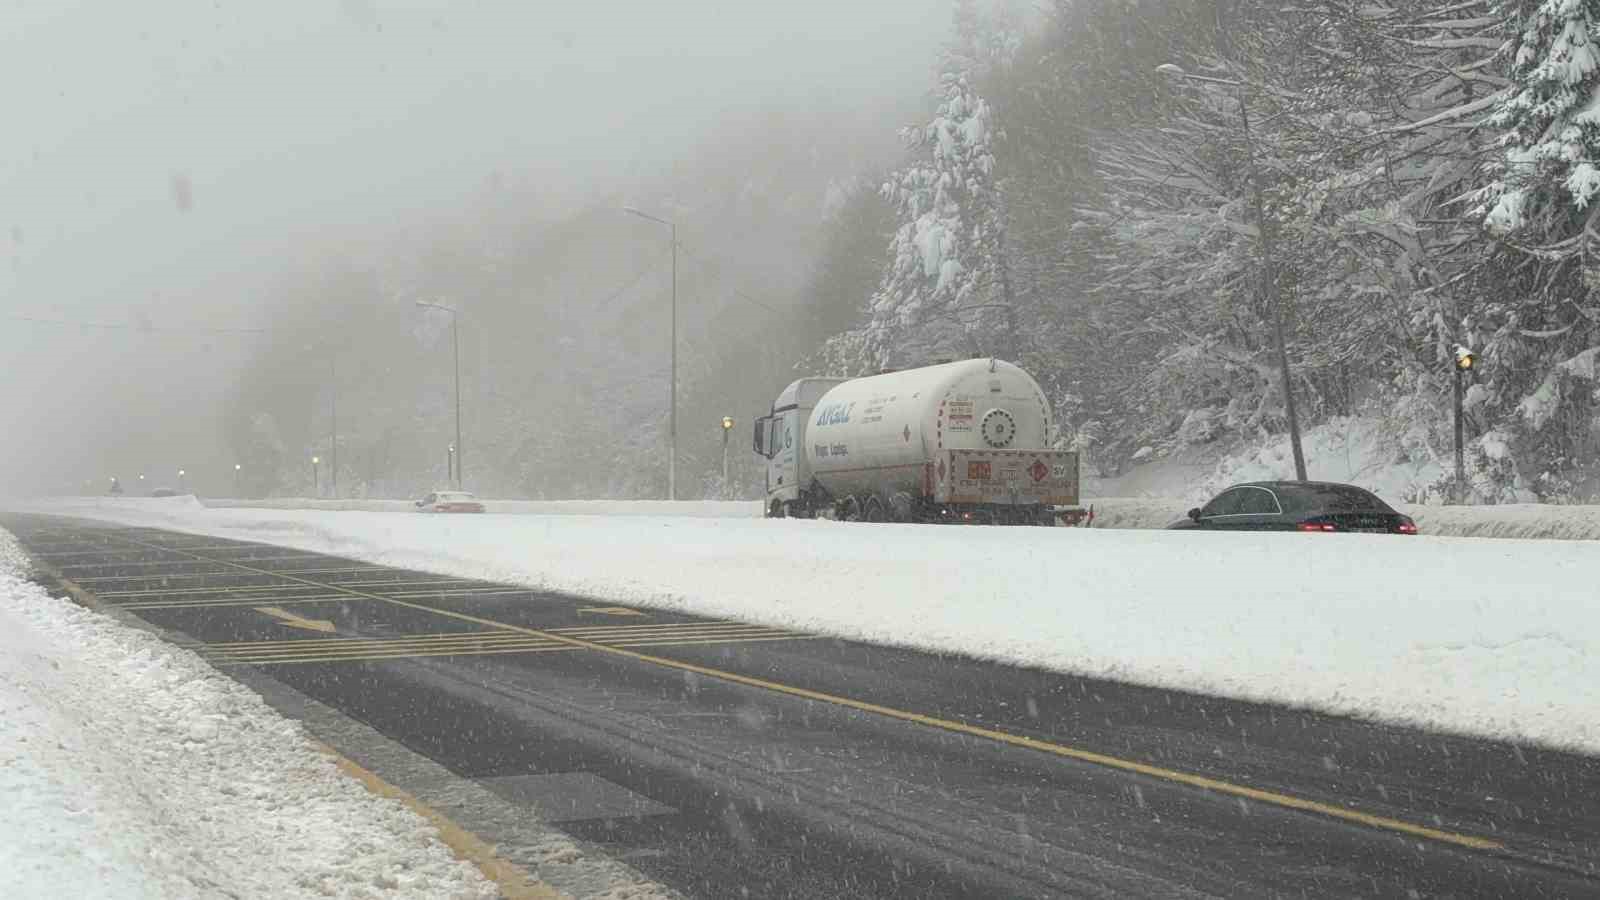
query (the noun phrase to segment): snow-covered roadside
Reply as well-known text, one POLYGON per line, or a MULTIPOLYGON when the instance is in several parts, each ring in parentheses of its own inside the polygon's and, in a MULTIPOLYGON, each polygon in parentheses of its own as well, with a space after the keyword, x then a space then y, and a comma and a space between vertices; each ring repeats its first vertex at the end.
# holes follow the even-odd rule
MULTIPOLYGON (((1394 503, 1395 508, 1415 519, 1424 534, 1439 536, 1542 539, 1600 540, 1600 506, 1566 506, 1527 504, 1449 507, 1394 503)), ((759 501, 521 501, 486 500, 489 513, 552 516, 661 516, 707 518, 760 518, 763 510, 759 501)), ((141 498, 78 498, 71 503, 106 509, 130 508, 173 509, 184 505, 211 508, 326 510, 413 513, 412 504, 402 501, 287 499, 242 501, 183 497, 152 500, 141 498)), ((1083 503, 1095 507, 1095 528, 1160 529, 1183 517, 1188 509, 1204 501, 1149 496, 1143 497, 1086 496, 1083 503)))
POLYGON ((494 897, 494 886, 440 843, 433 827, 398 802, 378 798, 338 770, 295 724, 270 709, 260 698, 181 649, 55 597, 26 579, 25 560, 11 535, 0 529, 0 810, 0 897, 165 898, 214 897, 397 898, 494 897))
MULTIPOLYGON (((539 501, 480 498, 489 514, 672 516, 728 518, 759 518, 764 514, 761 501, 583 500, 539 501)), ((206 498, 198 501, 203 506, 216 508, 302 509, 415 513, 413 501, 399 500, 288 498, 247 499, 206 498)), ((123 502, 141 502, 143 498, 126 498, 123 502)))
POLYGON ((519 583, 618 602, 659 607, 1212 694, 1302 706, 1600 754, 1600 614, 1594 601, 1600 578, 1600 544, 1568 541, 1499 541, 1359 535, 1227 534, 1099 529, 950 528, 809 521, 577 516, 422 516, 60 502, 36 509, 271 543, 455 575, 519 583))
MULTIPOLYGON (((1600 506, 1567 506, 1528 504, 1507 504, 1488 506, 1431 506, 1396 503, 1393 507, 1416 520, 1422 535, 1485 538, 1600 540, 1600 506)), ((1095 526, 1102 528, 1159 529, 1184 517, 1194 503, 1175 499, 1145 498, 1100 498, 1092 501, 1096 513, 1095 526)))

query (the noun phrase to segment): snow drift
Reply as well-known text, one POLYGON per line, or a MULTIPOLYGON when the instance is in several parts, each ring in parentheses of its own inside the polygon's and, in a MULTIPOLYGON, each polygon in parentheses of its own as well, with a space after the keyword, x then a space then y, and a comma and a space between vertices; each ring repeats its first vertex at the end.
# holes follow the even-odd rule
POLYGON ((494 897, 497 891, 474 868, 456 859, 422 818, 398 803, 376 797, 336 768, 332 758, 318 751, 295 723, 282 718, 253 693, 209 668, 195 655, 56 598, 24 578, 24 558, 10 535, 0 530, 0 792, 6 814, 0 822, 0 896, 158 898, 220 897, 494 897))

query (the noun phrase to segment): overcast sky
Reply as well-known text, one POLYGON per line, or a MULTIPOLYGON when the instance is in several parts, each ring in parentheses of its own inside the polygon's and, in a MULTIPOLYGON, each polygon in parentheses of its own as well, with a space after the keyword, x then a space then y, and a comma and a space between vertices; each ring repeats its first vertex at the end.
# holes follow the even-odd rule
POLYGON ((25 483, 47 462, 53 478, 127 462, 130 455, 175 458, 184 442, 215 441, 214 403, 244 338, 163 333, 161 329, 260 327, 259 304, 282 257, 400 223, 447 217, 492 175, 535 188, 554 213, 704 140, 731 111, 758 103, 859 96, 863 105, 924 91, 951 15, 946 0, 573 0, 273 0, 161 0, 157 3, 0 0, 0 249, 0 489, 25 483), (81 444, 84 417, 116 417, 134 452, 113 455, 81 444), (155 332, 22 323, 16 316, 129 326, 142 314, 155 332))

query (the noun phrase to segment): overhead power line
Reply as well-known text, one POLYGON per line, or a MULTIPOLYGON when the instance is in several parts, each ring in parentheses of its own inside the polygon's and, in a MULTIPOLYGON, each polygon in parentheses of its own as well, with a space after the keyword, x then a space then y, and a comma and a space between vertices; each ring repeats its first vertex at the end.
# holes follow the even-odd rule
MULTIPOLYGON (((782 310, 754 297, 730 284, 727 288, 732 294, 741 299, 775 314, 782 314, 782 310)), ((680 241, 679 246, 685 254, 695 259, 702 269, 711 267, 713 263, 691 250, 680 241)))
POLYGON ((208 335, 249 334, 267 334, 269 329, 217 328, 173 328, 131 324, 65 320, 16 314, 4 314, 6 319, 36 324, 70 328, 130 331, 145 333, 203 334, 208 335))

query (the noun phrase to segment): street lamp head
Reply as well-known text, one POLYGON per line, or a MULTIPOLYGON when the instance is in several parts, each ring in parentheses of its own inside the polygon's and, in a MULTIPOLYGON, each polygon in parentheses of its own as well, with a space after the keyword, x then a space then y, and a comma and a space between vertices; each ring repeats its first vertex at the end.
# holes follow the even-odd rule
POLYGON ((1173 63, 1168 62, 1157 66, 1155 71, 1164 75, 1181 78, 1187 76, 1186 71, 1181 67, 1173 63))
POLYGON ((1464 371, 1472 369, 1475 365, 1477 361, 1477 356, 1473 351, 1464 346, 1458 345, 1455 349, 1455 366, 1457 370, 1464 371))
POLYGON ((726 431, 731 430, 734 426, 734 418, 725 415, 722 420, 722 428, 726 431))
POLYGON ((454 453, 456 449, 454 444, 448 444, 448 450, 450 453, 454 453))
POLYGON ((178 470, 178 475, 180 478, 186 475, 186 471, 183 469, 178 470))
POLYGON ((236 463, 234 468, 236 472, 240 471, 242 468, 241 464, 236 463))
POLYGON ((315 465, 320 463, 320 457, 315 455, 314 455, 311 460, 313 463, 315 465))

